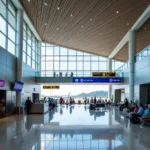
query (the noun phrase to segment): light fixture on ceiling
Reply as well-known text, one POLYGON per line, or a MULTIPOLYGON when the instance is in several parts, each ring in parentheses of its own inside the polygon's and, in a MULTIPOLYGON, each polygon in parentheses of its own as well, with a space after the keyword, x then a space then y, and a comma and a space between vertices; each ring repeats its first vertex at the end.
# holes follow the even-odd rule
POLYGON ((127 26, 131 25, 129 24, 131 23, 127 23, 127 26))
POLYGON ((56 30, 59 30, 59 28, 56 28, 56 30))
POLYGON ((73 17, 73 14, 69 15, 72 17, 73 17))
POLYGON ((119 11, 116 11, 116 14, 119 14, 119 11))
POLYGON ((90 21, 94 20, 92 19, 91 17, 90 21))
POLYGON ((144 30, 148 29, 146 28, 145 26, 144 30))
POLYGON ((44 2, 44 6, 48 6, 48 3, 46 2, 44 2))
POLYGON ((45 26, 47 26, 47 23, 45 23, 45 26))
POLYGON ((57 7, 57 10, 60 10, 60 7, 57 7))
POLYGON ((85 26, 80 26, 83 28, 85 26))
POLYGON ((30 0, 27 1, 30 2, 30 0))

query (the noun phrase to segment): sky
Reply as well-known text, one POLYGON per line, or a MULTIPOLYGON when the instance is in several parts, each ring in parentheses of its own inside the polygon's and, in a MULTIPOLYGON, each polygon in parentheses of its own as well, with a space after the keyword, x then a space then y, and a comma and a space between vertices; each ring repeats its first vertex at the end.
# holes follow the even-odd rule
POLYGON ((51 96, 64 95, 68 95, 70 92, 70 96, 72 95, 76 95, 82 93, 88 93, 94 91, 99 91, 103 90, 104 91, 108 91, 108 85, 60 85, 60 89, 59 90, 57 89, 49 90, 49 89, 47 90, 43 89, 43 86, 41 86, 41 95, 47 96, 51 96))

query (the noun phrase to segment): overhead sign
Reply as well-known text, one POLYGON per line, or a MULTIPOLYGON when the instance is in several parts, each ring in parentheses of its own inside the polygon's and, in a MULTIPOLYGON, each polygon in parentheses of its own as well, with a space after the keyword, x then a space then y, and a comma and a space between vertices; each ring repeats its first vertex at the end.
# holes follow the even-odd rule
POLYGON ((59 89, 59 86, 43 86, 43 89, 59 89))
POLYGON ((116 73, 114 72, 92 72, 92 76, 95 77, 115 77, 116 75, 116 73))
POLYGON ((80 78, 76 77, 78 78, 73 78, 72 82, 75 83, 121 83, 122 82, 122 78, 118 77, 111 78, 109 77, 102 78, 88 77, 81 77, 83 78, 79 77, 80 78))

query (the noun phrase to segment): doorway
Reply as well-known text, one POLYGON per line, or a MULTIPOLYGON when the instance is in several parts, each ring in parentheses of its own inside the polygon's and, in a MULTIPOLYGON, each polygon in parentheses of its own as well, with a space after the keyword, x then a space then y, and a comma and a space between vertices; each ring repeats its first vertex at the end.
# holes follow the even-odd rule
POLYGON ((6 91, 4 90, 0 90, 0 118, 2 118, 6 116, 6 91))
POLYGON ((33 93, 32 98, 33 96, 33 103, 35 103, 39 102, 39 93, 33 93))

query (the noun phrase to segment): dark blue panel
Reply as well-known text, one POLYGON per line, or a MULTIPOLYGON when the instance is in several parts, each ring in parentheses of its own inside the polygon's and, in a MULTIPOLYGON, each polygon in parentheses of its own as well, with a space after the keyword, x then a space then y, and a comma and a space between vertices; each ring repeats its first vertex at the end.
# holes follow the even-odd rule
POLYGON ((13 89, 15 91, 22 91, 22 90, 24 83, 22 82, 16 81, 13 89))
POLYGON ((85 77, 80 78, 82 77, 78 78, 73 78, 72 82, 77 83, 122 83, 122 78, 119 77, 113 78, 108 77, 104 78, 99 78, 85 77))

